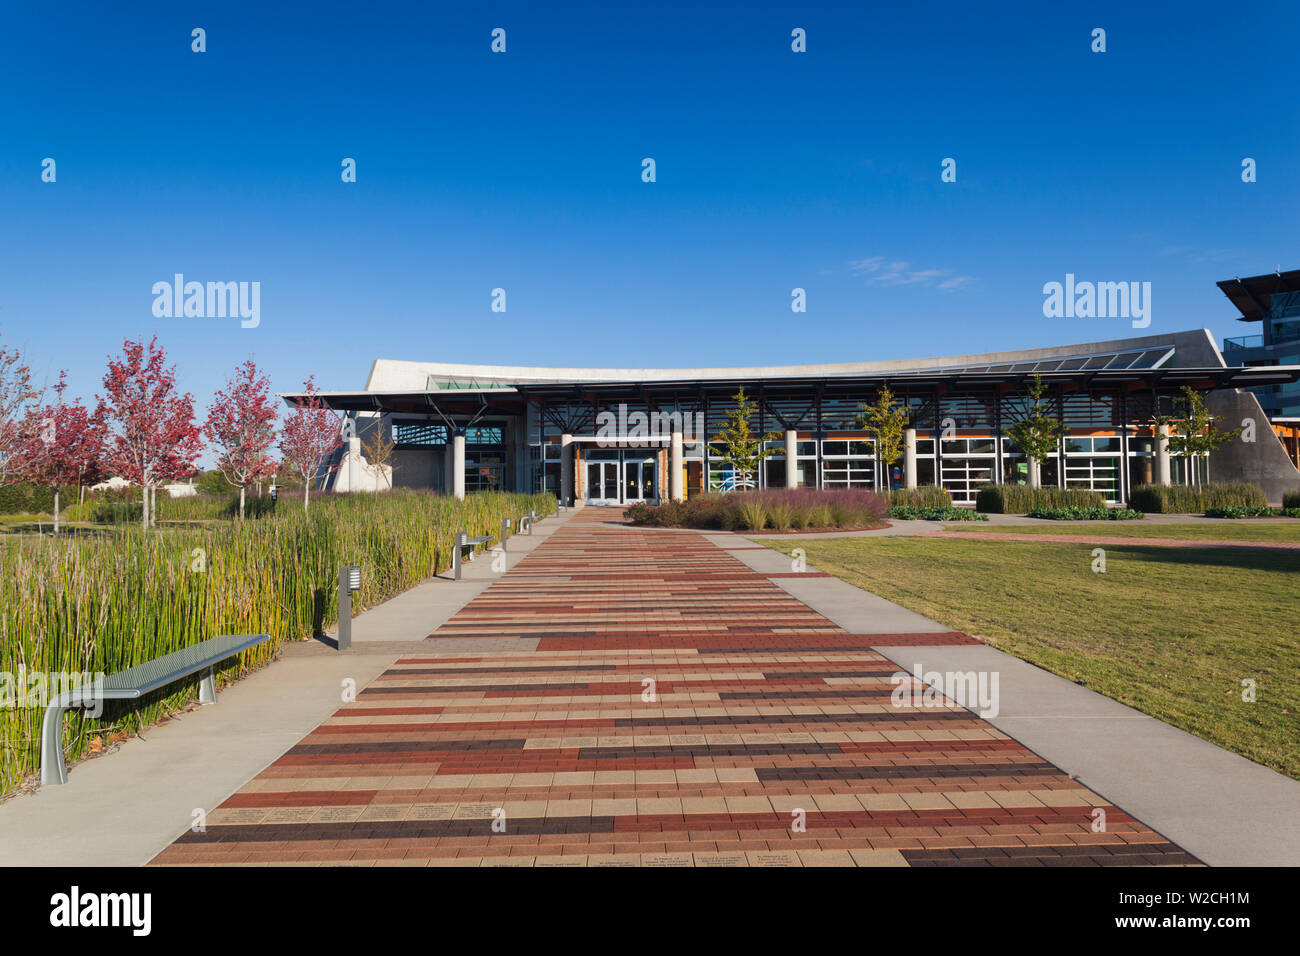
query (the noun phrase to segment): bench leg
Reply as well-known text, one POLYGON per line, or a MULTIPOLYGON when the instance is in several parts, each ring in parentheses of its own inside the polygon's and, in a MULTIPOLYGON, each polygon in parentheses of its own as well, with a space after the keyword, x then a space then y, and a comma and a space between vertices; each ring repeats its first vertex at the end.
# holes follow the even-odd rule
POLYGON ((67 771, 62 746, 62 736, 63 716, 66 708, 60 699, 48 704, 43 714, 41 740, 41 767, 40 780, 42 785, 58 785, 67 783, 67 771))
POLYGON ((215 684, 215 668, 210 666, 200 683, 199 690, 199 701, 201 705, 215 704, 218 702, 215 684))

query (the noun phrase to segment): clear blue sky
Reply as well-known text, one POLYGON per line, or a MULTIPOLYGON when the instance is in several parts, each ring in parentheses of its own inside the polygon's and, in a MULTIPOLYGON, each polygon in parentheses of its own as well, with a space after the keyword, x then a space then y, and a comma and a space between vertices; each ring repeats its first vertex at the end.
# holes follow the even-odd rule
POLYGON ((202 407, 236 364, 251 355, 286 392, 312 371, 325 389, 361 388, 373 357, 493 363, 644 366, 765 364, 895 358, 1087 341, 1136 333, 1125 319, 1044 319, 1042 284, 1065 277, 1153 283, 1153 333, 1208 325, 1217 336, 1246 334, 1214 280, 1300 266, 1300 160, 1296 63, 1297 3, 620 4, 226 3, 10 4, 0 19, 0 341, 23 346, 50 380, 66 366, 74 391, 90 397, 123 337, 157 334, 202 407), (190 279, 261 282, 261 326, 242 330, 237 319, 154 318, 152 284, 180 272, 190 279), (790 312, 791 288, 807 289, 808 313, 790 312), (1242 157, 1258 160, 1258 183, 1241 183, 1242 157), (342 158, 358 160, 358 183, 340 182, 342 158), (958 182, 940 183, 942 158, 957 159, 958 182), (507 29, 507 53, 489 51, 492 28, 507 29), (807 30, 808 53, 790 52, 792 28, 807 30), (1107 29, 1107 53, 1090 52, 1092 28, 1107 29), (191 53, 191 28, 207 30, 207 53, 191 53), (57 160, 57 183, 40 182, 42 158, 57 160), (657 160, 657 183, 641 182, 642 158, 657 160), (494 287, 507 291, 506 314, 489 311, 494 287))

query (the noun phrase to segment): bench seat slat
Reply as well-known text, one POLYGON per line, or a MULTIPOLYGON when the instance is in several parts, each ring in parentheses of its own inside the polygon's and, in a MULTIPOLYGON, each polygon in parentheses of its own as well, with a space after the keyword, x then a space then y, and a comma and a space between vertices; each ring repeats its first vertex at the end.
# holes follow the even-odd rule
POLYGON ((269 634, 225 635, 207 640, 110 675, 91 686, 100 691, 105 699, 125 699, 136 698, 189 675, 206 669, 271 638, 269 634))

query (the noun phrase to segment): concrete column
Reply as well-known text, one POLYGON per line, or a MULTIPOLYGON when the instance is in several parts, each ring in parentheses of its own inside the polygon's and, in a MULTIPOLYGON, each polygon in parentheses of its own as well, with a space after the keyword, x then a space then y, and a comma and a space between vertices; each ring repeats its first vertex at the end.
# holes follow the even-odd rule
POLYGON ((670 452, 668 464, 669 472, 669 487, 672 500, 677 501, 685 501, 685 492, 683 476, 683 432, 678 429, 671 432, 670 452))
POLYGON ((574 488, 574 463, 573 434, 566 433, 561 435, 561 502, 566 505, 573 504, 574 488))
POLYGON ((1171 469, 1168 439, 1169 435, 1169 425, 1160 425, 1156 437, 1156 483, 1163 486, 1169 486, 1171 482, 1171 469))
MULTIPOLYGON (((348 491, 355 491, 359 490, 360 481, 359 476, 359 468, 361 452, 361 440, 359 434, 353 434, 348 441, 348 491)), ((354 416, 353 422, 357 421, 354 416)))
POLYGON ((786 429, 784 443, 785 447, 786 467, 785 485, 787 489, 797 488, 797 431, 786 429))
POLYGON ((452 489, 456 498, 461 499, 465 498, 465 436, 463 432, 458 432, 453 438, 453 482, 452 489))
MULTIPOLYGON (((915 428, 905 429, 904 438, 903 470, 904 488, 913 489, 917 487, 917 470, 916 447, 917 436, 915 428)), ((889 477, 887 465, 884 477, 885 486, 889 487, 889 477)))

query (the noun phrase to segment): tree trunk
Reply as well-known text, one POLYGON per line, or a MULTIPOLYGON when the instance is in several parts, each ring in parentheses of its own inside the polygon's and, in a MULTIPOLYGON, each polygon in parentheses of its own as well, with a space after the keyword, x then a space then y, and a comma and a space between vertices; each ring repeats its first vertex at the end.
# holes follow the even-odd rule
POLYGON ((239 515, 239 519, 242 523, 244 519, 245 501, 245 492, 246 486, 241 483, 240 488, 239 515))
POLYGON ((60 530, 59 509, 60 497, 59 488, 56 484, 54 488, 54 534, 57 536, 60 530))
POLYGON ((149 527, 149 489, 147 483, 142 486, 142 528, 147 531, 149 527))
POLYGON ((304 483, 304 511, 307 512, 309 507, 309 482, 305 480, 304 483))
POLYGON ((1028 483, 1031 488, 1037 488, 1041 487, 1041 463, 1036 459, 1030 457, 1028 460, 1028 483))

